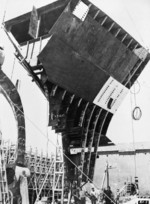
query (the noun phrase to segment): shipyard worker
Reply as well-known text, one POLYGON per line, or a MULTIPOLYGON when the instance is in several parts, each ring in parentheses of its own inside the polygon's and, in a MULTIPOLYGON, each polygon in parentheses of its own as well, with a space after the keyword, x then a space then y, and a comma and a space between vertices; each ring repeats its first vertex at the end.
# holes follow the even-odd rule
POLYGON ((131 195, 133 195, 137 194, 137 189, 135 184, 133 183, 131 183, 131 195))
POLYGON ((76 185, 76 189, 75 187, 72 192, 74 199, 75 204, 77 204, 81 202, 80 195, 80 190, 76 185))
POLYGON ((27 175, 25 170, 23 168, 22 173, 23 174, 21 174, 19 179, 20 181, 20 192, 22 200, 22 204, 29 204, 29 199, 28 190, 27 175))
POLYGON ((0 42, 0 70, 2 65, 3 65, 5 57, 4 50, 4 48, 2 44, 0 42))
POLYGON ((80 202, 81 204, 85 204, 86 200, 86 193, 81 187, 79 191, 80 198, 80 202))
POLYGON ((120 193, 119 189, 117 189, 116 198, 116 204, 118 204, 119 203, 120 193))
POLYGON ((97 195, 94 187, 93 188, 92 186, 90 195, 92 204, 96 204, 97 199, 97 195))

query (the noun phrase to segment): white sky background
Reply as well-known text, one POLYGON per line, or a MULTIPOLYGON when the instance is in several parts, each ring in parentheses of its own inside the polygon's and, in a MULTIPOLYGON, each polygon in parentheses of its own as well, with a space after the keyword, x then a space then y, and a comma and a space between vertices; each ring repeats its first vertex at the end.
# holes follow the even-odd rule
MULTIPOLYGON (((5 63, 3 67, 4 72, 11 78, 15 84, 16 79, 21 79, 20 93, 26 117, 27 136, 27 146, 38 147, 38 149, 47 149, 47 101, 29 76, 18 63, 16 59, 15 63, 15 67, 12 75, 14 59, 13 53, 14 49, 1 29, 0 34, 0 42, 4 43, 6 56, 5 63)), ((143 141, 150 141, 150 76, 150 62, 148 64, 138 80, 140 86, 135 85, 139 92, 136 96, 136 104, 142 109, 142 118, 138 121, 132 121, 131 115, 135 103, 133 94, 129 94, 124 101, 113 118, 108 131, 106 135, 116 143, 128 142, 132 142, 134 137, 136 142, 143 141)), ((150 48, 150 0, 93 0, 93 2, 119 24, 146 48, 150 48)), ((0 21, 2 22, 4 12, 6 8, 5 20, 12 18, 32 10, 33 3, 37 8, 53 1, 48 0, 6 0, 1 0, 0 5, 0 21)), ((7 105, 1 104, 3 100, 0 99, 0 113, 1 125, 5 131, 4 135, 6 138, 12 136, 12 132, 15 132, 13 124, 15 123, 9 119, 13 116, 8 118, 7 116, 12 114, 7 105)), ((49 138, 53 140, 56 138, 53 132, 49 132, 49 138)))

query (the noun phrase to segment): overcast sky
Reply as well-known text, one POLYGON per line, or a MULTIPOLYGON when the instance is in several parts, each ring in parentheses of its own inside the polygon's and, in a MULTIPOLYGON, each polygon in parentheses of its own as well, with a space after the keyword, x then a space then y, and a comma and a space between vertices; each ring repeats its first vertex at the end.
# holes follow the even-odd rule
MULTIPOLYGON (((135 86, 138 93, 136 95, 129 93, 123 102, 112 120, 108 131, 107 136, 117 143, 128 142, 132 142, 134 137, 136 141, 150 141, 150 123, 149 121, 150 115, 150 62, 146 67, 135 86), (131 115, 132 115, 132 111, 135 105, 139 106, 142 111, 142 118, 138 121, 133 121, 131 115), (135 97, 136 98, 136 105, 135 103, 135 97)), ((45 149, 47 145, 47 102, 46 100, 28 75, 19 64, 15 61, 15 67, 13 70, 14 58, 13 54, 14 50, 4 33, 1 29, 0 34, 0 42, 3 42, 5 47, 6 57, 5 63, 3 69, 5 72, 12 80, 15 84, 16 79, 21 79, 20 93, 25 111, 27 131, 27 145, 37 146, 41 148, 45 149)), ((93 0, 93 2, 119 24, 147 49, 150 48, 150 25, 149 21, 150 17, 150 1, 148 0, 93 0)), ((34 3, 37 8, 51 2, 50 0, 33 0, 35 1, 27 0, 1 0, 0 13, 0 19, 1 23, 5 12, 5 20, 15 17, 31 10, 34 3)), ((12 130, 9 132, 8 128, 6 128, 8 121, 6 115, 12 114, 8 107, 7 109, 9 113, 3 113, 3 108, 0 108, 1 114, 1 123, 3 123, 3 128, 5 129, 6 135, 11 135, 12 130)), ((52 132, 50 138, 54 138, 52 132)))

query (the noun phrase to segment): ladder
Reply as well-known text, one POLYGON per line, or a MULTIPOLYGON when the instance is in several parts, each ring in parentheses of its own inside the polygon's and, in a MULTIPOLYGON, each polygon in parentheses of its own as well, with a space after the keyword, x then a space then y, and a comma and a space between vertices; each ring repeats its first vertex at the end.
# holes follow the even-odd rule
POLYGON ((3 204, 8 204, 12 203, 12 196, 10 196, 10 193, 8 187, 6 172, 6 162, 5 158, 4 153, 2 142, 2 134, 0 131, 0 202, 3 204))
POLYGON ((56 199, 58 202, 59 200, 61 204, 63 204, 64 196, 64 169, 63 156, 62 147, 63 146, 59 145, 58 138, 57 139, 57 143, 55 159, 54 166, 53 184, 53 190, 52 188, 53 192, 52 203, 55 203, 56 199))

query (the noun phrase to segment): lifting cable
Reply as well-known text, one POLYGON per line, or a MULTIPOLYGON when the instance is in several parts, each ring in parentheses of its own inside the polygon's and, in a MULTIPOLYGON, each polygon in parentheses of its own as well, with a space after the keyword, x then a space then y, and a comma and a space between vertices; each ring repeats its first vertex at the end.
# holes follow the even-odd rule
POLYGON ((137 29, 136 25, 128 9, 124 3, 124 0, 123 3, 125 10, 128 15, 129 18, 133 25, 135 29, 135 30, 139 36, 139 37, 141 41, 142 43, 143 41, 143 44, 146 48, 146 45, 141 34, 137 29))
MULTIPOLYGON (((1 29, 3 26, 2 25, 4 25, 4 23, 7 11, 9 0, 6 0, 5 7, 4 5, 4 10, 2 19, 1 23, 1 29)), ((14 57, 12 70, 10 78, 12 80, 13 75, 15 66, 16 57, 14 57)))
POLYGON ((13 65, 11 74, 10 78, 12 82, 12 80, 13 76, 15 67, 16 57, 14 57, 13 65))
POLYGON ((140 85, 138 81, 137 84, 139 85, 139 89, 136 93, 135 87, 135 83, 134 82, 133 89, 134 87, 134 92, 130 91, 130 93, 132 93, 134 97, 134 109, 132 111, 132 118, 135 120, 140 120, 141 116, 142 116, 142 112, 140 107, 138 106, 137 105, 136 98, 136 94, 140 92, 140 85))
MULTIPOLYGON (((133 141, 132 139, 133 144, 134 154, 134 173, 136 178, 137 174, 136 176, 137 173, 137 170, 136 165, 137 167, 136 162, 136 156, 135 141, 135 133, 134 128, 133 117, 131 117, 131 121, 132 131, 132 137, 133 141)), ((132 96, 132 93, 130 89, 130 102, 131 112, 133 108, 132 96)), ((135 90, 135 84, 133 84, 134 92, 134 102, 136 107, 136 98, 135 93, 136 95, 135 90)))
POLYGON ((4 23, 5 19, 8 6, 8 4, 9 0, 6 0, 5 6, 4 7, 4 11, 2 20, 1 25, 4 23))
MULTIPOLYGON (((57 147, 57 146, 53 141, 46 137, 48 136, 46 135, 45 135, 37 125, 29 119, 29 117, 23 113, 17 105, 12 102, 15 107, 23 114, 25 115, 23 116, 38 130, 41 134, 42 135, 46 138, 46 140, 47 138, 49 143, 50 142, 53 146, 57 147)), ((99 189, 99 186, 97 186, 84 172, 70 159, 63 151, 64 158, 65 156, 67 160, 73 164, 76 168, 76 169, 82 173, 82 175, 84 175, 88 180, 89 181, 98 189, 99 189)), ((113 204, 117 204, 104 192, 103 193, 113 204)), ((2 86, 1 88, 4 90, 2 86)))

